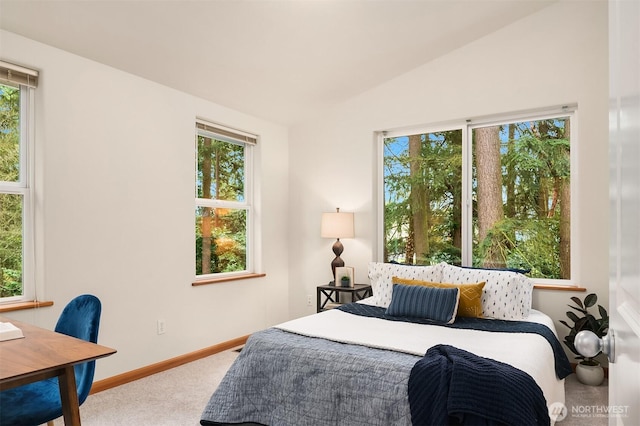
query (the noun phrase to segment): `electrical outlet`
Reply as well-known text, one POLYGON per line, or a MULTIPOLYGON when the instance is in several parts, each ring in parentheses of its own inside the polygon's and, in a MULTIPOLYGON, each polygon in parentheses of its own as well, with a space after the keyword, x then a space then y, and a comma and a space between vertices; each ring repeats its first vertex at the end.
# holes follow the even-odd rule
POLYGON ((157 322, 157 333, 158 335, 163 334, 166 332, 166 327, 165 320, 161 319, 158 319, 157 322))
POLYGON ((312 295, 308 294, 310 295, 307 295, 307 306, 312 306, 312 295))

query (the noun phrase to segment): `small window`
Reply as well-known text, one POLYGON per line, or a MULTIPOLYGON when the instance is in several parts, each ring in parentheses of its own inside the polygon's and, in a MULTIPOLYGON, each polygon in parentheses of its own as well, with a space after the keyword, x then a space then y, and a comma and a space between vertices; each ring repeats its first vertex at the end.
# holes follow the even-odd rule
POLYGON ((573 112, 565 108, 561 114, 538 114, 510 119, 499 119, 476 123, 468 123, 420 132, 394 132, 383 137, 383 260, 415 264, 433 264, 443 261, 453 264, 468 266, 528 270, 531 278, 555 280, 571 280, 571 147, 575 142, 570 132, 573 112))
POLYGON ((32 155, 31 140, 33 121, 33 91, 37 82, 37 72, 0 61, 0 302, 15 302, 35 299, 35 290, 33 260, 33 225, 31 173, 32 155))
POLYGON ((221 126, 198 121, 196 125, 196 148, 197 156, 195 226, 196 231, 195 240, 196 248, 195 271, 196 279, 210 279, 253 272, 253 233, 255 229, 252 180, 252 153, 257 140, 256 136, 225 128, 221 126))

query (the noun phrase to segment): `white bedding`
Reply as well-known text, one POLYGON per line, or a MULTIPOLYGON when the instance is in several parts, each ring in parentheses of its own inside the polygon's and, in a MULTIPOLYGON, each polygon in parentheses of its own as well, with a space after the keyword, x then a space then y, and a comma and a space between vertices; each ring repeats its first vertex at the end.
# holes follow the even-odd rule
MULTIPOLYGON (((397 351, 422 356, 431 347, 438 344, 445 344, 460 348, 481 356, 509 364, 527 373, 534 378, 542 390, 548 406, 565 402, 564 381, 556 378, 553 351, 546 339, 540 335, 528 333, 504 333, 452 328, 387 320, 354 315, 334 309, 279 324, 274 327, 305 336, 321 338, 343 343, 347 343, 397 351)), ((551 318, 539 311, 532 310, 528 321, 544 324, 557 334, 551 318)))

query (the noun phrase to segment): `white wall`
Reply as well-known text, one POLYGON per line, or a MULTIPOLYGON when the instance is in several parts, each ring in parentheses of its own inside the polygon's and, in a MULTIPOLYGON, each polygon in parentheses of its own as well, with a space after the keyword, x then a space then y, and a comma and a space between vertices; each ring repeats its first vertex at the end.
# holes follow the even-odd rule
MULTIPOLYGON (((319 238, 320 214, 335 207, 355 212, 356 238, 342 241, 346 249, 342 256, 348 266, 355 266, 357 282, 366 282, 367 261, 375 260, 375 233, 377 205, 375 199, 376 157, 374 131, 449 121, 574 103, 578 104, 578 145, 578 167, 572 171, 572 179, 577 185, 576 213, 577 231, 572 237, 573 249, 579 253, 575 267, 577 283, 599 294, 602 304, 608 305, 608 136, 607 5, 605 1, 585 2, 570 1, 554 5, 350 100, 317 120, 294 127, 290 132, 291 150, 291 216, 292 220, 290 298, 292 316, 309 314, 313 310, 305 307, 306 294, 315 294, 315 286, 330 281, 331 241, 319 238)), ((582 293, 535 290, 534 307, 544 311, 557 321, 564 318, 569 296, 587 294, 582 293)))
POLYGON ((40 296, 55 302, 52 308, 13 312, 6 315, 52 329, 63 306, 77 294, 93 293, 102 300, 103 310, 99 342, 117 349, 118 353, 97 363, 96 380, 111 376, 251 333, 288 319, 288 248, 286 243, 288 192, 288 129, 242 114, 48 46, 2 31, 0 35, 1 59, 41 70, 41 77, 36 96, 36 143, 38 194, 37 240, 40 248, 37 271, 40 296), (256 161, 259 170, 259 214, 265 225, 261 232, 265 278, 191 287, 194 270, 194 121, 197 116, 260 135, 256 161), (156 319, 165 319, 167 332, 161 336, 156 333, 156 319))

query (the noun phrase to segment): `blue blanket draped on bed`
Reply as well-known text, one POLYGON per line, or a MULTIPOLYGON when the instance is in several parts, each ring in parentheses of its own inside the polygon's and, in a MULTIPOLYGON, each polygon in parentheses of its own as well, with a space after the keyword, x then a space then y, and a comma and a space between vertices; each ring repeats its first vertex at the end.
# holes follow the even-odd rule
POLYGON ((438 345, 429 349, 421 360, 416 363, 411 372, 408 384, 408 396, 413 426, 434 425, 463 425, 467 426, 492 425, 550 425, 550 419, 542 390, 528 374, 507 364, 481 357, 466 351, 447 345, 438 345))
POLYGON ((512 321, 493 319, 458 317, 453 324, 442 324, 427 319, 406 317, 398 317, 385 314, 385 308, 358 303, 351 303, 340 306, 336 308, 348 313, 368 317, 379 318, 388 320, 409 322, 454 328, 479 330, 491 332, 532 333, 538 334, 545 338, 551 346, 554 356, 556 375, 559 379, 564 379, 573 372, 569 361, 559 341, 553 332, 549 328, 542 324, 524 321, 512 321))

